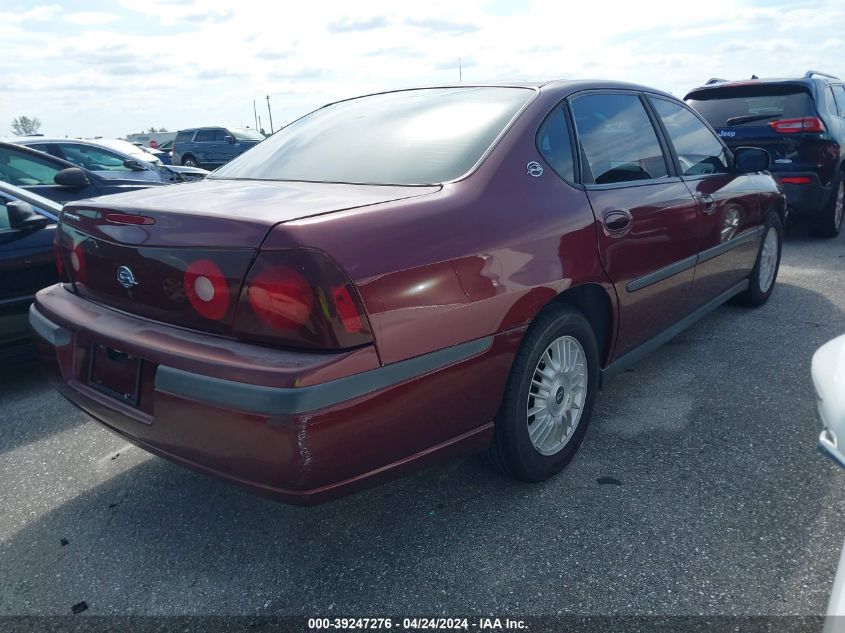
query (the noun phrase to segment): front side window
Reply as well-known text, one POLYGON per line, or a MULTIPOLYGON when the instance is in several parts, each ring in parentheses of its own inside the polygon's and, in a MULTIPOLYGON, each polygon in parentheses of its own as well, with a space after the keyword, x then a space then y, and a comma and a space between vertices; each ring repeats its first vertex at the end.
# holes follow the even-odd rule
POLYGON ((298 180, 305 181, 409 185, 439 183, 459 178, 470 171, 519 111, 535 93, 532 89, 504 87, 458 87, 409 90, 367 96, 336 103, 319 109, 289 125, 216 171, 212 179, 298 180))
POLYGON ((0 180, 18 186, 50 185, 54 184, 54 177, 62 169, 56 167, 51 161, 25 153, 6 148, 0 148, 0 180))
POLYGON ((92 171, 106 171, 127 172, 132 170, 124 166, 124 158, 117 154, 102 148, 87 145, 68 143, 60 143, 58 146, 66 160, 92 171))
POLYGON ((579 140, 584 152, 593 179, 596 184, 606 184, 663 178, 668 177, 668 168, 654 128, 638 96, 631 94, 590 94, 576 98, 572 103, 572 109, 579 140))
POLYGON ((230 128, 229 133, 237 140, 264 140, 265 137, 259 132, 253 129, 237 128, 230 128))
POLYGON ((666 130, 678 157, 683 175, 695 175, 725 173, 729 172, 729 164, 726 150, 722 144, 708 128, 690 111, 679 104, 662 99, 649 97, 666 130))
POLYGON ((536 142, 538 150, 542 156, 557 174, 569 182, 574 181, 574 163, 568 123, 562 106, 557 106, 547 117, 542 124, 538 132, 536 142))
MULTIPOLYGON (((213 142, 218 139, 216 139, 216 134, 217 130, 211 129, 205 129, 197 131, 194 142, 213 142)), ((222 134, 220 139, 222 141, 222 134)))

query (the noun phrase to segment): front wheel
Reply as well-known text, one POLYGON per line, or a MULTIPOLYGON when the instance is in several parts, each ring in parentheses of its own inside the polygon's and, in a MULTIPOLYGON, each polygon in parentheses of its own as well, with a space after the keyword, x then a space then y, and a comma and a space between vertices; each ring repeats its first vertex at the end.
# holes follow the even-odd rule
POLYGON ((749 288, 737 297, 739 302, 750 307, 756 307, 765 303, 770 297, 775 285, 782 253, 783 229, 780 217, 774 212, 770 212, 765 220, 763 236, 755 265, 749 277, 749 288))
POLYGON ((597 389, 599 364, 597 343, 591 325, 580 312, 566 305, 537 316, 529 329, 513 364, 503 402, 495 423, 494 441, 488 452, 488 459, 497 469, 519 480, 533 482, 545 480, 563 469, 573 457, 586 432, 594 404, 597 389))

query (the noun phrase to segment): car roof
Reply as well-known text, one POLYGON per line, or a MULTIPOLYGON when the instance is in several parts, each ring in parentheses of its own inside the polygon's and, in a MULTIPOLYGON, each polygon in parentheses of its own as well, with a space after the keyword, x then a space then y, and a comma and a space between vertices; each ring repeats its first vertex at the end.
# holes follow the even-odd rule
POLYGON ((416 90, 461 88, 466 89, 487 87, 510 88, 523 88, 548 93, 559 93, 561 97, 585 90, 627 90, 644 91, 674 99, 678 99, 673 95, 661 90, 634 83, 610 80, 586 79, 571 80, 563 79, 542 81, 491 82, 473 83, 458 83, 436 84, 404 88, 359 95, 329 103, 322 107, 359 98, 371 96, 416 90))
POLYGON ((712 90, 716 91, 722 89, 736 87, 762 85, 793 85, 808 88, 812 91, 826 86, 832 83, 843 82, 838 78, 830 75, 817 74, 810 76, 787 78, 780 77, 766 78, 756 78, 740 80, 711 80, 706 84, 693 89, 688 92, 684 98, 685 99, 689 98, 693 93, 701 93, 712 90))

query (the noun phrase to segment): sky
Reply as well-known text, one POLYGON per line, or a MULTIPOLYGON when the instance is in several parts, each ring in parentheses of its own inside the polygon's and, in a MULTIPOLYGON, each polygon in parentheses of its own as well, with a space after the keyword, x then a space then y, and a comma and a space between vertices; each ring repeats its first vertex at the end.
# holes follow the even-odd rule
POLYGON ((405 3, 394 0, 319 1, 195 0, 98 0, 36 1, 0 0, 0 137, 10 135, 12 119, 21 115, 39 118, 45 135, 121 137, 153 127, 171 130, 206 125, 255 126, 254 99, 263 128, 270 132, 266 98, 269 94, 275 129, 322 105, 339 99, 395 88, 465 82, 600 78, 630 81, 662 89, 680 96, 712 77, 797 76, 812 68, 845 77, 845 3, 841 0, 774 1, 746 0, 668 1, 660 0, 569 2, 562 0, 429 0, 405 3))

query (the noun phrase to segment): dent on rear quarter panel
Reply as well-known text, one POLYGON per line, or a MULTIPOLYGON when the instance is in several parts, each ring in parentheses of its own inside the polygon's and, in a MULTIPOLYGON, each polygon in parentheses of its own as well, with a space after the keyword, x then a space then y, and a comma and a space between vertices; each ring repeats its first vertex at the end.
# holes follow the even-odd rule
POLYGON ((357 285, 372 324, 381 360, 386 364, 524 325, 547 303, 570 286, 593 282, 609 287, 598 258, 595 219, 584 192, 565 183, 548 167, 539 179, 526 175, 526 163, 541 160, 533 141, 539 123, 560 96, 550 100, 536 99, 479 169, 465 180, 445 185, 441 191, 414 198, 283 224, 274 229, 273 243, 315 247, 328 253, 346 270, 357 285))

